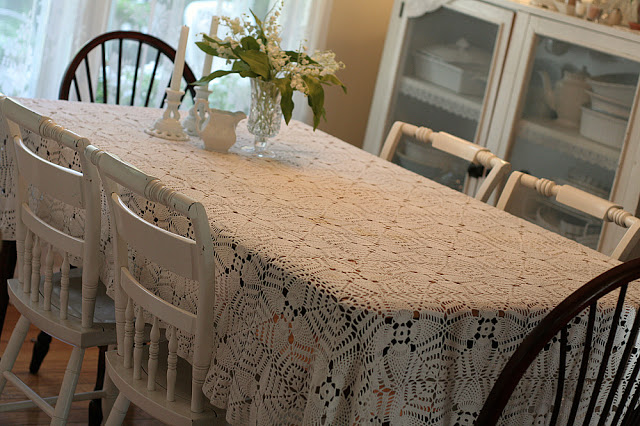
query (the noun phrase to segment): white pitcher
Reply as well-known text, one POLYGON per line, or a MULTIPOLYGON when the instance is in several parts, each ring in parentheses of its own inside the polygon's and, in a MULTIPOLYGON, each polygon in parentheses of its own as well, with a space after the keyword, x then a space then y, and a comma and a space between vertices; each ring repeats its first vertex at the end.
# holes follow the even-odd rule
POLYGON ((232 112, 209 108, 207 100, 199 100, 197 105, 198 109, 196 116, 196 128, 205 145, 205 150, 220 152, 227 152, 230 147, 236 142, 236 127, 239 121, 246 118, 246 114, 240 111, 232 112))

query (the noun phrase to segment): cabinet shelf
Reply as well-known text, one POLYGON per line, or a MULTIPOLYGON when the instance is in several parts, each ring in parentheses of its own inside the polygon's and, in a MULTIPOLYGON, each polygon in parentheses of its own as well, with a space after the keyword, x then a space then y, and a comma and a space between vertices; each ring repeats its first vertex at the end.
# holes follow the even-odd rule
POLYGON ((410 76, 403 76, 400 81, 399 92, 404 95, 435 106, 453 114, 470 120, 477 121, 480 116, 482 108, 482 97, 460 94, 448 89, 426 81, 410 76))
POLYGON ((587 138, 583 136, 579 133, 578 128, 571 128, 557 124, 554 120, 548 119, 532 119, 520 119, 516 132, 516 137, 525 139, 529 142, 567 154, 593 164, 612 170, 617 170, 620 153, 620 149, 604 145, 587 138))

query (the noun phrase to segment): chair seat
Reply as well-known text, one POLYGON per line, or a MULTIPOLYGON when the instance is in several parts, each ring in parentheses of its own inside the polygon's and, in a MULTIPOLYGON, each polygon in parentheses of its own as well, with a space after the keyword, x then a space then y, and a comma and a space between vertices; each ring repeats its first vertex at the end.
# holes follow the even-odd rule
MULTIPOLYGON (((24 293, 17 279, 8 280, 8 287, 10 300, 19 312, 38 328, 58 339, 81 348, 116 344, 115 313, 114 301, 106 295, 104 283, 99 284, 97 293, 93 328, 82 328, 80 309, 82 299, 81 290, 82 268, 70 270, 69 277, 69 299, 67 320, 60 320, 59 297, 60 286, 54 284, 50 311, 45 311, 43 292, 44 280, 42 279, 40 285, 40 296, 37 304, 30 301, 31 295, 24 293)), ((60 273, 55 273, 52 278, 54 282, 60 282, 60 273)))
MULTIPOLYGON (((193 413, 190 408, 191 400, 191 377, 192 367, 183 359, 178 356, 177 371, 177 378, 175 390, 175 401, 171 402, 166 400, 167 347, 166 342, 161 342, 158 357, 158 367, 156 377, 156 391, 147 391, 147 382, 148 378, 146 370, 147 366, 143 364, 141 379, 133 379, 133 368, 124 368, 124 358, 118 355, 116 351, 111 351, 106 354, 106 361, 107 373, 120 392, 130 401, 141 409, 167 424, 178 425, 226 425, 225 411, 207 403, 202 413, 193 413)), ((148 346, 144 346, 143 360, 148 358, 148 346)))

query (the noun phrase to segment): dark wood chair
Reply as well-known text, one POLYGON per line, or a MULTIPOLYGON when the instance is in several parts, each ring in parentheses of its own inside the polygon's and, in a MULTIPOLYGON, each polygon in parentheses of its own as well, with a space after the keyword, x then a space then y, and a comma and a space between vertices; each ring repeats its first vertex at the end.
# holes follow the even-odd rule
POLYGON ((640 323, 639 306, 635 306, 635 319, 632 324, 626 342, 616 342, 615 338, 620 326, 620 319, 629 285, 633 281, 640 279, 640 259, 634 259, 609 270, 589 282, 574 292, 549 313, 530 333, 516 350, 502 371, 492 389, 476 422, 478 426, 497 425, 515 389, 528 368, 542 351, 551 347, 550 341, 556 338, 560 346, 559 365, 553 405, 549 424, 557 425, 561 411, 566 417, 566 424, 595 425, 640 425, 640 407, 638 403, 640 395, 640 386, 636 386, 640 364, 636 361, 638 349, 636 345, 640 323), (616 289, 620 289, 603 353, 596 377, 587 377, 588 363, 591 359, 598 301, 616 289), (575 391, 566 386, 568 339, 568 330, 582 312, 588 315, 586 334, 575 391), (620 357, 609 391, 605 394, 602 386, 607 366, 620 357), (593 392, 590 396, 583 392, 585 383, 593 383, 593 392), (584 415, 577 419, 581 401, 584 415), (624 371, 631 373, 627 381, 623 380, 624 371), (596 408, 597 400, 605 401, 603 406, 596 408), (616 393, 620 399, 613 405, 616 393))
MULTIPOLYGON (((99 35, 83 46, 73 59, 66 70, 59 91, 59 99, 69 100, 72 86, 75 94, 75 100, 82 101, 109 103, 108 81, 109 77, 108 69, 116 68, 116 87, 114 100, 116 104, 126 103, 133 106, 138 98, 142 102, 142 106, 148 107, 154 90, 162 90, 169 85, 169 81, 156 81, 159 66, 163 57, 173 63, 177 52, 165 42, 151 35, 133 31, 114 31, 99 35), (137 46, 133 76, 123 76, 123 47, 124 43, 134 43, 133 46, 137 46), (89 58, 94 49, 99 49, 101 64, 94 96, 94 87, 88 83, 93 81, 89 58), (80 85, 78 77, 83 72, 78 70, 83 63, 88 99, 82 99, 80 85), (131 90, 124 91, 123 77, 132 81, 131 90), (117 54, 109 55, 110 51, 108 47, 117 45, 117 54), (149 62, 141 63, 144 49, 146 51, 144 57, 153 59, 149 62), (149 74, 143 70, 153 63, 153 69, 149 74), (136 94, 142 95, 137 98, 136 94)), ((195 96, 195 89, 191 84, 196 81, 195 75, 189 66, 185 63, 183 75, 183 79, 187 84, 187 91, 193 100, 195 96)), ((163 107, 164 97, 159 106, 163 107)))

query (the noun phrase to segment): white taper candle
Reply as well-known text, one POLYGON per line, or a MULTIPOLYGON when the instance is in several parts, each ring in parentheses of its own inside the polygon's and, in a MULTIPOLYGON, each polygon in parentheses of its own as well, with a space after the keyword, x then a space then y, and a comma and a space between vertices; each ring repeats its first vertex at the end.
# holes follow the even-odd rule
MULTIPOLYGON (((202 77, 209 75, 211 73, 212 61, 213 59, 212 55, 206 54, 203 66, 202 77)), ((214 37, 217 35, 218 25, 218 19, 216 16, 212 16, 209 37, 214 37)))
POLYGON ((189 30, 189 26, 182 26, 181 30, 179 43, 174 64, 174 68, 173 72, 170 86, 171 90, 178 91, 180 90, 180 83, 182 78, 185 60, 186 47, 189 30))

